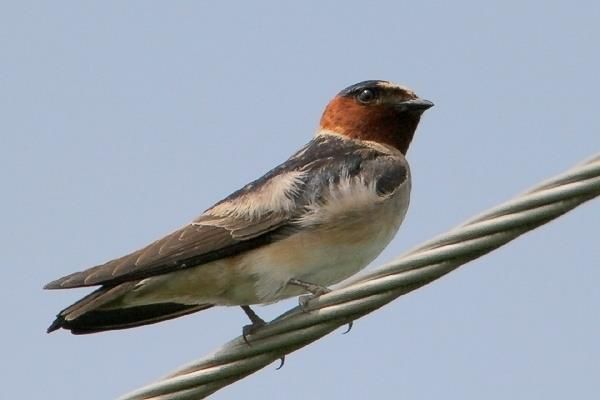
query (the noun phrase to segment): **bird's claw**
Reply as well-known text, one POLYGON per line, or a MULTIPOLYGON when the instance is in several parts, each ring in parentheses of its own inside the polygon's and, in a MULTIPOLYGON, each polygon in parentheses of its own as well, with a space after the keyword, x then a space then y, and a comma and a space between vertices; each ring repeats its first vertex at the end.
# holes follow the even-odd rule
POLYGON ((352 329, 354 321, 350 321, 347 325, 347 329, 341 334, 346 334, 350 332, 352 329))
POLYGON ((280 360, 280 364, 279 365, 276 369, 277 370, 279 370, 284 366, 285 362, 285 355, 284 355, 278 360, 280 360))
POLYGON ((259 329, 265 325, 267 323, 261 320, 262 321, 256 321, 251 324, 247 325, 244 326, 242 332, 242 336, 245 343, 249 346, 251 346, 249 339, 248 341, 248 336, 253 334, 259 329))

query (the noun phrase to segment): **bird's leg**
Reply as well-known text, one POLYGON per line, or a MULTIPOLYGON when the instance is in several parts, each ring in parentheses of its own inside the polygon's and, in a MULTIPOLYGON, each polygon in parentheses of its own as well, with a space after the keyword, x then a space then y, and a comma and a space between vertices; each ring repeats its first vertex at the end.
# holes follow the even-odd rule
MULTIPOLYGON (((311 295, 305 295, 299 296, 299 303, 300 307, 303 311, 307 311, 307 305, 308 301, 323 294, 331 292, 329 288, 319 285, 307 282, 297 279, 293 279, 288 280, 288 284, 289 284, 301 287, 311 293, 311 295)), ((347 330, 343 334, 349 333, 353 326, 353 321, 349 321, 347 330)))
POLYGON ((251 321, 251 325, 245 325, 243 328, 243 338, 246 343, 250 345, 249 340, 248 342, 247 336, 255 332, 259 328, 267 324, 262 318, 261 318, 247 305, 242 305, 241 307, 251 321))
POLYGON ((288 281, 289 284, 301 287, 305 289, 311 293, 315 296, 319 296, 326 293, 332 291, 326 287, 297 279, 293 278, 288 281))
POLYGON ((302 309, 306 311, 308 301, 323 294, 329 293, 331 290, 326 287, 296 279, 293 278, 288 281, 288 284, 301 287, 307 291, 311 293, 311 295, 305 295, 299 296, 299 304, 302 309))

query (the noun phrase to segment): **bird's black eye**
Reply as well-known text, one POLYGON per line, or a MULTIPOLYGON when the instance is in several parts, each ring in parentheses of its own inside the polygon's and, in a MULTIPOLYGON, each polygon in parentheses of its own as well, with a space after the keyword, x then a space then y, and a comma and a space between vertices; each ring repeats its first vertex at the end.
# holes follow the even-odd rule
POLYGON ((356 96, 356 98, 360 103, 367 104, 371 103, 375 101, 377 97, 375 92, 371 89, 362 89, 356 96))

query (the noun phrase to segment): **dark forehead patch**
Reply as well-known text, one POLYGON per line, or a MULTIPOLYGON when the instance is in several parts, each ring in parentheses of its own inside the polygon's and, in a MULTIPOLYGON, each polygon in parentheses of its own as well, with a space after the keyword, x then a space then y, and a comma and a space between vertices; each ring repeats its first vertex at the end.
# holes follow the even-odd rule
POLYGON ((371 89, 379 88, 381 83, 387 84, 387 81, 377 80, 369 80, 360 82, 350 86, 342 90, 339 94, 341 96, 347 96, 356 94, 362 90, 370 88, 371 89))

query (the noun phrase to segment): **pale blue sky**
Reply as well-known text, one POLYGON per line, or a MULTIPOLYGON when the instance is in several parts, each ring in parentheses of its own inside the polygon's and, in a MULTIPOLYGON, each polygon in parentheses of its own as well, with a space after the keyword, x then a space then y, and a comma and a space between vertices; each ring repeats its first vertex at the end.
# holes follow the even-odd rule
MULTIPOLYGON (((425 115, 409 154, 414 180, 412 204, 400 233, 375 264, 384 261, 600 151, 599 95, 600 91, 600 6, 598 2, 508 1, 489 6, 476 1, 302 2, 211 2, 171 1, 35 2, 3 2, 0 12, 0 162, 3 262, 0 398, 110 399, 161 376, 239 334, 247 319, 239 309, 217 309, 153 326, 83 337, 44 333, 56 312, 88 291, 45 292, 40 289, 48 280, 125 254, 183 224, 216 201, 283 160, 312 136, 325 103, 341 88, 364 79, 386 79, 405 84, 437 105, 425 115)), ((268 368, 214 395, 214 399, 398 398, 407 399, 593 398, 600 392, 599 245, 600 204, 597 200, 357 322, 349 335, 335 333, 289 357, 283 370, 268 368)), ((256 310, 268 320, 296 303, 290 301, 256 310)))

